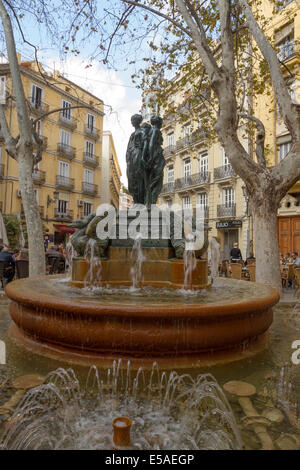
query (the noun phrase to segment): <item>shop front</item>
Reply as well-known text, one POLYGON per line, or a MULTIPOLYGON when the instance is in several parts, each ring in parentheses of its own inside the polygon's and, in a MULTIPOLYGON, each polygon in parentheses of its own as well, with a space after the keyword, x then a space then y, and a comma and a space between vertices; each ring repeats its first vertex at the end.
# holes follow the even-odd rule
POLYGON ((216 228, 218 231, 218 236, 221 242, 221 248, 220 252, 221 256, 221 259, 230 259, 230 252, 235 242, 239 242, 239 231, 242 226, 242 220, 235 219, 233 220, 223 220, 216 223, 216 228))

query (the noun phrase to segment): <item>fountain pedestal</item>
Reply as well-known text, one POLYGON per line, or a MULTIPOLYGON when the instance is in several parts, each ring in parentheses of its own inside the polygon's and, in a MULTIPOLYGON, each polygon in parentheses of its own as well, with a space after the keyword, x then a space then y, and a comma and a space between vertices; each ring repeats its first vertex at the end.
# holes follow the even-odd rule
MULTIPOLYGON (((171 248, 162 247, 144 247, 143 252, 144 260, 142 264, 142 269, 143 285, 161 288, 170 288, 181 289, 184 284, 184 261, 181 259, 172 258, 173 252, 171 248)), ((133 263, 131 257, 132 249, 129 247, 114 247, 109 247, 108 259, 101 259, 101 279, 98 279, 98 284, 105 286, 132 286, 131 271, 133 263)), ((196 259, 196 267, 191 274, 191 284, 187 287, 191 289, 201 289, 210 287, 208 277, 207 260, 201 259, 196 259)), ((83 258, 73 258, 72 278, 70 284, 77 287, 84 287, 86 278, 90 267, 89 262, 83 258)))

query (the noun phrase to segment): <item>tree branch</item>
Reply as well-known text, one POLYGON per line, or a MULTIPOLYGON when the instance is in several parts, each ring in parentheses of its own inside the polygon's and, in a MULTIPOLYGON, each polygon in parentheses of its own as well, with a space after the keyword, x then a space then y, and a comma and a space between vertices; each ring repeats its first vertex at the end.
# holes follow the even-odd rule
POLYGON ((263 56, 268 64, 274 88, 275 93, 282 117, 292 137, 292 140, 300 140, 300 130, 298 118, 297 118, 291 98, 288 92, 287 88, 277 56, 277 54, 267 39, 255 18, 247 0, 237 0, 242 8, 246 18, 248 27, 252 34, 263 56))
POLYGON ((248 119, 254 122, 255 122, 257 130, 256 139, 256 152, 258 163, 263 166, 266 167, 265 153, 265 149, 264 145, 265 141, 265 128, 263 123, 259 119, 254 116, 244 113, 238 112, 239 116, 243 118, 248 119))

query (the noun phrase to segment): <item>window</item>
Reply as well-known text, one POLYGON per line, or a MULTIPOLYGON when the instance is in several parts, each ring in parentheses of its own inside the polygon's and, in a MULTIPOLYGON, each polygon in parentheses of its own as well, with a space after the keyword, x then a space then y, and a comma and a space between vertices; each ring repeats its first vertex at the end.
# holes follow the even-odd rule
POLYGON ((60 176, 68 178, 70 173, 70 167, 69 163, 62 161, 57 162, 59 163, 58 172, 59 176, 60 176))
POLYGON ((199 159, 200 169, 199 167, 200 173, 208 173, 208 153, 206 152, 204 152, 199 155, 199 159))
POLYGON ((6 77, 5 75, 0 77, 0 104, 5 104, 6 102, 6 77))
POLYGON ((85 168, 84 171, 84 182, 86 183, 93 184, 94 178, 94 174, 93 170, 92 170, 85 168))
POLYGON ((61 129, 60 132, 60 144, 65 147, 70 147, 71 139, 71 133, 63 129, 61 129))
POLYGON ((37 109, 41 109, 42 107, 43 89, 34 84, 32 84, 31 87, 31 95, 30 100, 31 106, 37 109))
POLYGON ((182 137, 185 138, 183 137, 188 137, 191 133, 191 125, 189 124, 190 125, 185 125, 183 128, 182 137))
POLYGON ((222 156, 223 166, 226 166, 230 164, 227 156, 225 152, 224 148, 222 148, 222 156))
POLYGON ((277 44, 278 49, 279 47, 278 59, 282 61, 283 61, 294 54, 294 34, 292 31, 291 33, 287 35, 284 39, 277 44))
POLYGON ((69 102, 63 99, 62 102, 62 108, 66 108, 61 111, 61 116, 64 120, 71 121, 72 119, 72 104, 69 102))
POLYGON ((227 187, 229 188, 224 188, 222 193, 223 205, 226 207, 232 207, 234 203, 234 189, 231 187, 227 187))
POLYGON ((278 11, 282 9, 293 1, 294 0, 277 0, 276 3, 276 10, 278 11))
POLYGON ((95 156, 94 155, 94 143, 89 141, 86 141, 85 150, 87 155, 91 157, 95 156))
POLYGON ((167 144, 168 148, 170 146, 174 146, 174 133, 171 133, 167 135, 167 144))
POLYGON ((64 200, 58 199, 57 206, 57 210, 58 214, 64 215, 68 214, 68 201, 64 200))
POLYGON ((90 203, 84 202, 83 209, 83 216, 87 216, 91 214, 92 212, 92 204, 90 203))
POLYGON ((284 159, 289 152, 291 148, 291 142, 286 142, 288 143, 285 143, 278 145, 278 160, 279 162, 284 159))
POLYGON ((86 125, 88 130, 92 132, 94 132, 96 118, 95 117, 93 114, 87 113, 86 125))
POLYGON ((205 192, 201 193, 200 192, 197 196, 197 206, 203 208, 208 207, 208 194, 205 192))
POLYGON ((171 208, 173 203, 172 199, 168 199, 170 200, 167 200, 167 207, 170 208, 171 208))
POLYGON ((183 175, 186 180, 191 174, 191 162, 190 158, 186 159, 185 159, 183 163, 183 175))
POLYGON ((40 168, 41 162, 39 162, 35 164, 33 170, 33 175, 39 175, 40 171, 40 168))
POLYGON ((173 183, 174 181, 174 165, 169 165, 167 168, 167 183, 173 183))
POLYGON ((190 209, 191 207, 191 205, 190 196, 184 196, 182 199, 182 208, 185 209, 190 209))

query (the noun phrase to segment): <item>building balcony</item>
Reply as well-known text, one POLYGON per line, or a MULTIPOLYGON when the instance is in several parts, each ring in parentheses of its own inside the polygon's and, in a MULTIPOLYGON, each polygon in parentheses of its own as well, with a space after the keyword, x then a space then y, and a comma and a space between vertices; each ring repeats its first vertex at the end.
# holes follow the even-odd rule
POLYGON ((65 176, 57 175, 56 180, 56 187, 59 189, 73 190, 75 185, 75 181, 74 178, 70 178, 65 176))
POLYGON ((279 61, 283 62, 289 59, 295 55, 294 45, 294 41, 288 41, 283 44, 278 46, 278 47, 280 50, 277 56, 279 60, 279 61))
POLYGON ((73 212, 73 210, 69 210, 68 208, 65 212, 57 211, 59 210, 55 209, 54 218, 60 220, 60 221, 64 221, 69 222, 67 221, 72 221, 74 217, 73 212))
POLYGON ((66 118, 68 117, 64 116, 62 112, 60 114, 59 120, 58 122, 60 126, 66 127, 73 131, 74 130, 77 128, 77 119, 75 119, 72 115, 71 118, 66 118))
POLYGON ((44 171, 38 170, 34 170, 32 174, 32 178, 34 183, 37 184, 44 184, 45 182, 46 176, 46 172, 44 171))
POLYGON ((236 204, 233 204, 229 205, 217 205, 217 217, 221 218, 222 217, 235 217, 236 215, 236 204))
POLYGON ((44 102, 37 100, 34 102, 32 102, 32 98, 30 95, 29 100, 30 111, 34 114, 40 116, 48 112, 49 110, 49 105, 44 102))
POLYGON ((160 194, 164 194, 173 193, 175 190, 175 182, 168 182, 170 183, 165 183, 163 186, 160 194))
POLYGON ((100 129, 98 129, 94 127, 88 126, 86 123, 85 128, 85 134, 89 135, 88 136, 98 140, 100 137, 100 129))
POLYGON ((206 184, 208 184, 210 180, 210 172, 201 172, 192 175, 186 176, 175 181, 175 189, 179 191, 184 189, 201 185, 206 184))
POLYGON ((176 142, 176 151, 178 152, 191 146, 197 143, 198 142, 200 142, 206 138, 206 134, 203 130, 198 130, 189 135, 184 137, 180 139, 176 142))
POLYGON ((83 159, 84 163, 85 163, 93 167, 98 167, 99 165, 99 157, 90 153, 86 152, 84 152, 83 155, 83 159))
POLYGON ((98 190, 98 186, 94 184, 86 182, 82 182, 82 192, 86 194, 95 195, 96 195, 98 190))
POLYGON ((57 152, 62 156, 67 159, 72 160, 75 158, 76 154, 76 150, 75 148, 63 143, 58 143, 57 146, 57 152))
POLYGON ((231 165, 232 164, 227 164, 220 167, 215 168, 214 171, 214 179, 216 180, 220 179, 229 178, 236 176, 236 175, 231 165))
POLYGON ((4 164, 0 164, 0 179, 1 181, 4 177, 4 164))
POLYGON ((164 147, 163 153, 165 158, 169 157, 169 156, 174 154, 176 149, 175 145, 170 145, 165 148, 164 147))
POLYGON ((202 217, 203 217, 203 215, 205 220, 209 219, 209 207, 207 206, 197 206, 197 207, 193 209, 193 217, 196 218, 197 214, 201 216, 202 217))

